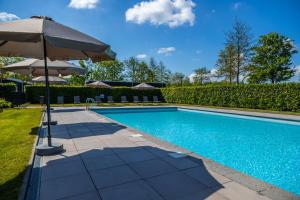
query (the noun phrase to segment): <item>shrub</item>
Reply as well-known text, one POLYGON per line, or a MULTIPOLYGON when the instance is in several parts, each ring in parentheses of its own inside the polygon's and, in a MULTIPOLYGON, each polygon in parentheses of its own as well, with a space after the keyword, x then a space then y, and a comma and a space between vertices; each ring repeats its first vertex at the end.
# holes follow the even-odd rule
POLYGON ((288 83, 286 84, 252 84, 230 85, 212 85, 193 87, 174 87, 161 89, 162 94, 166 102, 171 103, 188 104, 208 106, 233 107, 240 108, 266 109, 270 110, 289 111, 300 111, 300 83, 288 83))
MULTIPOLYGON (((121 96, 126 96, 128 101, 133 101, 133 96, 138 96, 142 99, 142 96, 148 96, 151 101, 152 96, 161 96, 160 89, 150 90, 143 90, 145 91, 138 90, 134 90, 130 88, 126 87, 114 87, 113 89, 99 88, 95 88, 79 86, 50 86, 50 103, 57 103, 57 96, 64 96, 64 103, 73 103, 73 96, 80 96, 81 102, 85 102, 85 99, 89 97, 94 98, 102 93, 106 96, 113 96, 114 102, 120 102, 121 96)), ((36 86, 26 86, 26 99, 31 103, 39 103, 40 96, 45 96, 45 87, 41 85, 36 86)))
POLYGON ((0 98, 0 112, 2 112, 4 108, 8 108, 11 107, 12 104, 9 102, 5 100, 0 98))

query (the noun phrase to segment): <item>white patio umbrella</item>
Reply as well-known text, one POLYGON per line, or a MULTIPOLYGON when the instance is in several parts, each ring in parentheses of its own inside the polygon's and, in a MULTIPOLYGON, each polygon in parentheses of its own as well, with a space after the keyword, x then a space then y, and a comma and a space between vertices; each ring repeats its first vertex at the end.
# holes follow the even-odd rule
MULTIPOLYGON (((6 66, 2 68, 4 71, 8 71, 25 75, 39 76, 43 76, 45 75, 44 64, 44 60, 34 59, 25 59, 25 60, 15 63, 6 66)), ((82 68, 78 66, 65 61, 52 61, 48 59, 47 58, 48 75, 51 76, 56 76, 63 75, 61 76, 72 75, 80 75, 84 74, 85 70, 82 68)))
POLYGON ((90 87, 101 88, 113 88, 111 86, 101 81, 97 81, 87 84, 86 85, 90 87))
POLYGON ((47 119, 48 141, 48 145, 41 145, 37 147, 37 153, 45 155, 48 154, 54 154, 62 151, 64 147, 60 144, 52 144, 51 138, 50 117, 50 103, 49 92, 48 65, 47 58, 53 61, 56 60, 73 60, 90 58, 94 61, 110 60, 115 58, 116 54, 110 49, 110 46, 92 37, 73 29, 58 23, 48 17, 34 16, 29 19, 24 19, 7 22, 0 22, 0 56, 15 56, 40 59, 44 59, 44 71, 46 87, 45 88, 45 92, 47 108, 47 119))
POLYGON ((155 87, 145 83, 141 83, 133 87, 132 88, 132 89, 141 90, 151 90, 155 89, 155 87))
MULTIPOLYGON (((49 75, 48 80, 50 83, 59 84, 67 84, 67 81, 59 77, 51 76, 50 77, 49 75)), ((38 76, 40 77, 36 77, 32 79, 32 82, 37 83, 44 83, 46 78, 44 77, 46 76, 38 76)))

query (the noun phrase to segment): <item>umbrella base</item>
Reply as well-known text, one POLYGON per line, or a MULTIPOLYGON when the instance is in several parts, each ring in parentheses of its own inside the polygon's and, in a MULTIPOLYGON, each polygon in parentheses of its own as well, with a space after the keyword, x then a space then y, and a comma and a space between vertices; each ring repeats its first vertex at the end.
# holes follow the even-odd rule
MULTIPOLYGON (((52 121, 51 120, 50 125, 57 125, 57 121, 52 121)), ((46 126, 47 125, 47 121, 45 121, 41 123, 43 124, 41 125, 46 126)))
POLYGON ((36 154, 40 155, 41 156, 46 156, 55 155, 63 152, 64 151, 63 146, 63 144, 56 143, 52 143, 52 146, 48 146, 48 144, 42 144, 37 146, 36 149, 36 154))

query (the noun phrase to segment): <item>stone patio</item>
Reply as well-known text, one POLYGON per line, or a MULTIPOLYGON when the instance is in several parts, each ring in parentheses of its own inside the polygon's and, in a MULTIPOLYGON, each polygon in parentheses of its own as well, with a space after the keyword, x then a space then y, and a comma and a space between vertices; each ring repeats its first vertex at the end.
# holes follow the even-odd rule
POLYGON ((39 191, 39 199, 43 200, 66 199, 91 200, 161 200, 189 200, 212 199, 270 199, 248 188, 218 173, 211 171, 201 159, 186 151, 187 157, 172 158, 170 154, 180 150, 172 145, 164 145, 149 139, 144 136, 131 136, 138 133, 130 129, 120 125, 95 113, 73 108, 59 108, 52 112, 52 119, 58 121, 58 125, 52 126, 53 140, 64 144, 65 152, 60 155, 41 157, 41 171, 39 191))

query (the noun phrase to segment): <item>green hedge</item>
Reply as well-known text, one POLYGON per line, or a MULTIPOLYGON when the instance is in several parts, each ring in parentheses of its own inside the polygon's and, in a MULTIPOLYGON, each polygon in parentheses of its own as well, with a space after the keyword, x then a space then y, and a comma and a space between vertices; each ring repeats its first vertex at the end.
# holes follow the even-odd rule
POLYGON ((12 106, 13 105, 9 102, 5 100, 0 98, 0 111, 1 113, 4 108, 8 108, 12 106))
MULTIPOLYGON (((80 96, 81 102, 85 102, 85 99, 89 97, 94 98, 102 93, 106 96, 113 96, 114 102, 120 102, 121 96, 126 96, 128 101, 133 101, 133 96, 139 96, 141 101, 142 96, 148 96, 151 101, 153 96, 161 96, 161 92, 159 89, 143 91, 139 90, 134 90, 130 88, 124 87, 118 87, 111 89, 96 88, 77 86, 50 86, 50 98, 51 96, 50 103, 57 103, 57 96, 64 96, 64 103, 73 103, 73 96, 80 96)), ((39 103, 40 96, 44 96, 45 92, 45 86, 26 86, 26 98, 28 102, 33 103, 39 103)))
POLYGON ((16 92, 16 85, 12 83, 0 83, 0 95, 2 94, 13 93, 11 92, 16 92))
POLYGON ((242 108, 263 109, 285 111, 300 111, 300 83, 289 83, 285 84, 256 84, 234 85, 208 86, 167 88, 162 89, 162 94, 166 102, 171 103, 188 104, 197 105, 212 106, 229 107, 242 108))

